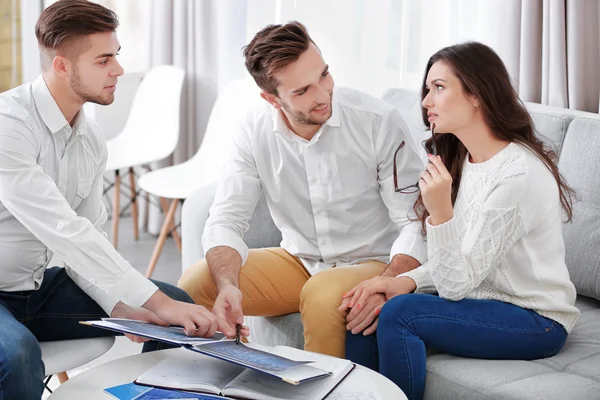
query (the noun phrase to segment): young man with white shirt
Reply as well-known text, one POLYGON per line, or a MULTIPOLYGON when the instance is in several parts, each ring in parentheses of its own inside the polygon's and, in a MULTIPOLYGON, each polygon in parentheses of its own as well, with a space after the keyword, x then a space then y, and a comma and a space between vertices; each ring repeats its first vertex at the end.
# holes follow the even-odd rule
POLYGON ((424 166, 414 149, 407 128, 398 111, 388 103, 352 89, 342 88, 334 90, 334 82, 321 53, 301 23, 292 22, 285 25, 271 25, 260 31, 244 50, 247 68, 262 91, 263 105, 249 112, 234 135, 234 151, 224 179, 220 184, 204 231, 203 242, 206 258, 187 270, 178 284, 198 303, 212 308, 216 315, 227 320, 232 326, 243 321, 243 315, 275 316, 301 311, 306 350, 343 357, 346 329, 369 334, 376 330, 377 318, 373 311, 386 300, 383 296, 374 296, 360 309, 354 309, 349 313, 338 311, 343 294, 365 280, 378 275, 394 276, 413 269, 425 261, 426 251, 419 223, 409 220, 409 210, 416 199, 414 186, 424 166), (281 248, 249 250, 242 238, 262 191, 265 195, 273 220, 283 236, 281 248), (398 173, 395 180, 394 165, 398 173))
MULTIPOLYGON (((40 399, 43 391, 44 366, 38 342, 102 336, 111 333, 77 324, 80 320, 95 319, 108 316, 143 320, 161 324, 181 324, 189 335, 212 335, 217 328, 233 336, 231 328, 202 306, 194 305, 182 290, 160 282, 151 282, 138 272, 115 250, 100 228, 108 217, 102 203, 103 179, 107 157, 107 149, 99 128, 86 118, 82 106, 88 101, 104 105, 112 104, 118 78, 124 72, 115 58, 120 48, 115 31, 118 25, 117 15, 96 3, 80 0, 59 0, 43 12, 36 26, 43 72, 37 80, 0 94, 0 319, 3 325, 0 340, 0 397, 8 399, 40 399), (64 261, 64 268, 47 268, 54 254, 64 261)), ((144 350, 157 349, 159 344, 148 342, 144 350)))

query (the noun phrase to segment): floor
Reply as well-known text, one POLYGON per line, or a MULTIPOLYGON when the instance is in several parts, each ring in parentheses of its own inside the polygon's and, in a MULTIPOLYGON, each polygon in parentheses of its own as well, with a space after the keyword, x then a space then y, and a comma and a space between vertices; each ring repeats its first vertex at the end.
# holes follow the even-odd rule
MULTIPOLYGON (((141 231, 139 240, 135 241, 133 237, 133 226, 131 218, 123 218, 120 222, 118 252, 139 271, 144 273, 151 256, 157 237, 141 231)), ((169 238, 166 243, 152 278, 175 285, 181 273, 181 256, 173 240, 169 238)), ((109 351, 94 361, 68 372, 70 377, 95 366, 115 359, 139 353, 142 345, 134 343, 123 337, 117 337, 115 344, 109 351)), ((55 389, 59 384, 58 379, 54 376, 49 383, 50 389, 55 389)), ((112 231, 110 219, 104 228, 110 237, 112 231)), ((46 391, 41 399, 47 399, 50 394, 46 391)))

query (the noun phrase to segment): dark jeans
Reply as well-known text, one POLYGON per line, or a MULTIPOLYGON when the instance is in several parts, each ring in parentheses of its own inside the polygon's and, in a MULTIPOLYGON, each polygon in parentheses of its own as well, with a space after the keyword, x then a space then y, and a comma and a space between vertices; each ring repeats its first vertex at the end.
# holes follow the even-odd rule
MULTIPOLYGON (((99 319, 107 316, 103 309, 74 283, 63 268, 55 267, 46 269, 42 286, 36 291, 0 292, 0 400, 24 399, 40 399, 44 390, 43 379, 45 374, 39 342, 109 336, 115 336, 110 331, 81 325, 78 321, 99 319)), ((163 293, 176 300, 193 303, 192 299, 183 290, 162 282, 153 281, 163 293)), ((171 346, 155 342, 146 342, 143 348, 144 352, 157 350, 171 346)))
POLYGON ((347 334, 346 358, 381 373, 401 388, 410 400, 423 398, 426 374, 426 346, 455 356, 486 359, 500 359, 533 360, 552 356, 561 349, 568 335, 562 325, 533 311, 499 301, 466 299, 459 301, 450 301, 432 295, 408 294, 392 298, 382 307, 376 333, 369 336, 347 334))

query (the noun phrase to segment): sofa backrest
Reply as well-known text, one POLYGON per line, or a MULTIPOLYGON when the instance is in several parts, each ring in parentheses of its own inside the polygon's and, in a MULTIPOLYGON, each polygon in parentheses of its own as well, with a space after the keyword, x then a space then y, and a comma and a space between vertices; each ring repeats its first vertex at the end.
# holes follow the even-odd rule
POLYGON ((573 219, 571 223, 565 223, 563 230, 566 249, 566 259, 571 279, 575 285, 579 294, 600 299, 600 117, 590 114, 590 118, 577 117, 569 125, 560 156, 559 165, 560 170, 567 181, 577 192, 577 197, 573 205, 573 219))
MULTIPOLYGON (((525 103, 540 137, 556 151, 559 156, 559 169, 569 184, 576 190, 578 198, 573 205, 574 214, 573 221, 562 225, 566 249, 566 260, 572 280, 579 294, 600 299, 600 117, 595 114, 564 109, 532 103, 525 103)), ((382 98, 394 105, 404 118, 416 143, 425 139, 429 136, 421 119, 420 98, 418 93, 402 89, 387 89, 382 98)))

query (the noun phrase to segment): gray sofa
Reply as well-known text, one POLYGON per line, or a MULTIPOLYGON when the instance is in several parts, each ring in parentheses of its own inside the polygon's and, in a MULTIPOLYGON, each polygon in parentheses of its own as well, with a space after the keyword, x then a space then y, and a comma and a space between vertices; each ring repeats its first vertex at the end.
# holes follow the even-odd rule
MULTIPOLYGON (((577 190, 579 198, 575 204, 573 222, 563 226, 570 276, 578 291, 577 307, 581 310, 581 317, 561 352, 553 357, 535 361, 503 361, 468 359, 442 354, 429 354, 425 399, 600 399, 600 117, 596 114, 577 112, 534 104, 526 104, 532 116, 538 131, 560 156, 559 167, 570 184, 577 190)), ((201 235, 214 195, 215 183, 205 185, 186 201, 183 210, 183 264, 185 268, 203 256, 201 235)), ((247 319, 252 331, 252 340, 267 345, 283 344, 301 348, 303 344, 302 324, 298 313, 280 317, 247 319)), ((271 247, 280 245, 281 235, 273 224, 263 198, 258 205, 245 238, 249 247, 271 247)), ((418 94, 404 90, 390 89, 382 97, 396 106, 403 115, 417 143, 427 136, 421 122, 418 94)))

